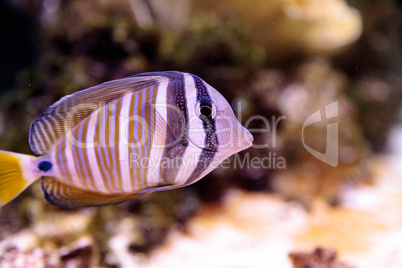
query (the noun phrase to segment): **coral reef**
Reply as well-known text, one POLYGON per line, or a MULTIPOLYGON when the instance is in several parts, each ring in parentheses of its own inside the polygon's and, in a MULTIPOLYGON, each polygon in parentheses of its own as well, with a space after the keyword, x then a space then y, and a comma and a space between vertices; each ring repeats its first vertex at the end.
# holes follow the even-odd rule
POLYGON ((206 9, 214 12, 217 10, 223 12, 235 12, 243 21, 255 40, 266 48, 273 57, 288 55, 290 53, 315 54, 319 53, 322 54, 334 53, 357 40, 361 34, 363 28, 361 15, 358 10, 349 6, 344 0, 321 1, 317 0, 288 1, 284 0, 267 1, 255 0, 251 1, 229 0, 224 1, 204 1, 198 4, 202 9, 206 9))
POLYGON ((351 101, 344 93, 348 81, 345 75, 335 69, 325 59, 317 58, 302 64, 295 70, 292 81, 282 84, 280 90, 272 88, 273 80, 285 76, 276 71, 261 72, 256 80, 253 88, 256 94, 269 96, 265 100, 268 105, 276 104, 282 115, 281 119, 282 125, 278 132, 275 146, 269 149, 282 153, 292 171, 285 173, 273 181, 273 189, 287 198, 294 198, 307 203, 309 198, 320 195, 330 203, 338 200, 339 187, 346 183, 369 182, 369 170, 367 161, 370 151, 357 122, 357 112, 351 101), (318 159, 305 148, 309 147, 323 154, 328 150, 328 124, 335 124, 337 133, 336 141, 339 145, 333 155, 337 157, 334 169, 329 162, 324 163, 322 159, 318 159), (320 110, 321 122, 304 127, 307 118, 320 110), (335 103, 336 111, 336 118, 326 118, 327 114, 324 107, 335 103))
POLYGON ((336 252, 329 249, 317 248, 311 253, 299 253, 293 252, 289 254, 289 255, 293 262, 294 268, 302 268, 306 267, 317 268, 321 267, 338 268, 351 268, 352 266, 347 265, 343 263, 336 262, 336 252))

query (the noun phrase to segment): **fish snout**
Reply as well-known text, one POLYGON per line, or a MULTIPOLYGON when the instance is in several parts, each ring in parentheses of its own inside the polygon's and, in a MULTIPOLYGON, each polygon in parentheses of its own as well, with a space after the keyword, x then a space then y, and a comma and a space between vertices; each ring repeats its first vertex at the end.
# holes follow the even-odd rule
POLYGON ((252 143, 254 139, 253 135, 250 132, 250 131, 245 128, 243 128, 244 135, 243 136, 243 142, 246 148, 250 147, 251 145, 252 147, 252 143))

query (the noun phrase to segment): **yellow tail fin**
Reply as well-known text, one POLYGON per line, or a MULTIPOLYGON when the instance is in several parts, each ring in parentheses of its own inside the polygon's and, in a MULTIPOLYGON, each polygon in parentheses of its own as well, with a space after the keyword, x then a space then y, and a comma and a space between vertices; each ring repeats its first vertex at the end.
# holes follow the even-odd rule
POLYGON ((5 151, 0 151, 0 207, 4 205, 9 202, 17 196, 26 188, 36 180, 40 177, 34 170, 36 161, 36 157, 23 154, 13 153, 5 151))

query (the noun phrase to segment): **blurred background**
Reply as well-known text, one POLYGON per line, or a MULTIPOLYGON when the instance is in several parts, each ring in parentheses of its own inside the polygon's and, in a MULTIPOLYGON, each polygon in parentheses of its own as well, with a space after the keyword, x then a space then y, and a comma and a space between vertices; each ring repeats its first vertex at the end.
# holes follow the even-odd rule
MULTIPOLYGON (((178 190, 155 193, 115 206, 69 210, 57 209, 46 203, 37 183, 8 205, 0 209, 0 267, 387 267, 399 267, 402 262, 402 170, 399 163, 402 150, 401 100, 402 78, 402 33, 401 2, 388 0, 272 0, 223 0, 219 1, 163 0, 2 0, 0 7, 0 149, 32 154, 28 142, 29 125, 43 110, 63 96, 103 82, 143 72, 173 70, 195 73, 223 94, 250 129, 264 129, 263 120, 249 120, 255 115, 276 119, 282 116, 276 133, 253 132, 256 144, 271 144, 266 148, 251 148, 239 154, 240 159, 271 157, 271 166, 263 168, 240 166, 217 169, 194 185, 178 190), (301 137, 303 123, 309 115, 338 100, 339 150, 339 166, 333 167, 315 158, 304 148, 301 137), (273 164, 275 160, 284 159, 284 166, 273 164)), ((305 143, 314 149, 325 152, 326 124, 317 123, 306 128, 305 143)))

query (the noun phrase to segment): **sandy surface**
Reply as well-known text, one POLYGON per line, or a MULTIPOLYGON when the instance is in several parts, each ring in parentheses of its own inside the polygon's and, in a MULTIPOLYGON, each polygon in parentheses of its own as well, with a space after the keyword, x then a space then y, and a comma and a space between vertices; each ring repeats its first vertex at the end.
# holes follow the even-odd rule
POLYGON ((176 231, 171 233, 165 245, 153 252, 149 261, 143 264, 147 267, 179 267, 208 267, 293 267, 288 255, 291 251, 311 251, 318 246, 335 249, 339 260, 355 267, 402 267, 402 172, 397 167, 397 159, 393 158, 375 162, 375 184, 371 186, 345 187, 342 198, 342 207, 332 208, 319 201, 315 201, 312 211, 306 212, 299 204, 282 201, 279 197, 260 193, 250 193, 234 190, 228 193, 222 207, 206 207, 190 222, 187 233, 176 231))

